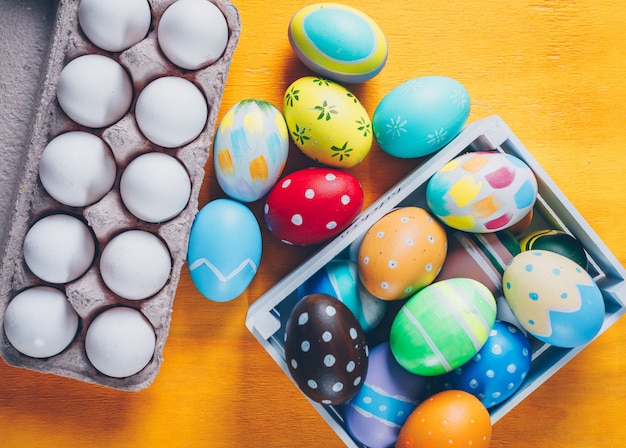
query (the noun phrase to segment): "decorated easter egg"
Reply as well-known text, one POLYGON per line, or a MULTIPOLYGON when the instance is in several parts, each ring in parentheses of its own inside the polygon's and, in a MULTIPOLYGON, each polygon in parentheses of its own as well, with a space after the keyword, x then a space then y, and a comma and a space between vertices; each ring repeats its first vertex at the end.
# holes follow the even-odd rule
POLYGON ((439 392, 420 404, 413 412, 402 427, 395 445, 396 448, 468 447, 477 448, 488 448, 490 444, 492 431, 491 421, 489 413, 483 404, 474 396, 464 391, 456 390, 439 392))
POLYGON ((390 347, 398 363, 409 371, 418 375, 431 376, 447 373, 459 367, 472 358, 481 348, 486 341, 495 322, 496 310, 495 298, 487 288, 476 280, 464 278, 456 278, 433 283, 417 293, 404 304, 393 321, 390 333, 390 347))
POLYGON ((387 42, 382 30, 369 16, 354 8, 336 3, 317 3, 302 8, 292 17, 288 30, 288 35, 291 46, 300 61, 312 71, 322 76, 344 83, 357 83, 367 81, 379 73, 385 65, 387 57, 387 42))
POLYGON ((386 94, 376 108, 372 118, 372 125, 375 139, 381 148, 390 155, 401 158, 414 158, 424 156, 438 151, 458 135, 468 118, 470 110, 470 97, 464 86, 454 79, 442 76, 426 76, 409 80, 399 85, 386 94))
POLYGON ((334 167, 345 168, 353 167, 364 159, 371 149, 373 137, 372 136, 371 121, 367 112, 355 95, 342 86, 332 81, 314 77, 303 77, 293 82, 285 91, 283 110, 290 135, 296 146, 306 155, 317 162, 334 167))
POLYGON ((356 395, 345 404, 343 412, 345 425, 349 433, 361 444, 371 448, 386 448, 393 445, 403 424, 425 394, 425 378, 408 372, 399 365, 391 353, 388 342, 384 342, 371 349, 368 358, 368 368, 363 385, 356 395))
POLYGON ((462 231, 481 233, 503 230, 523 219, 533 207, 537 196, 537 182, 532 171, 523 161, 512 155, 495 152, 471 152, 456 157, 439 170, 428 182, 426 190, 426 199, 431 211, 446 224, 451 227, 462 231))
POLYGON ((423 208, 411 206, 397 209, 382 217, 368 230, 360 245, 358 256, 359 275, 366 289, 375 296, 385 300, 396 300, 406 298, 433 282, 445 261, 447 246, 447 238, 444 228, 423 208))
POLYGON ((503 275, 504 295, 520 324, 532 335, 545 343, 560 347, 575 347, 591 341, 599 332, 604 320, 605 307, 601 291, 592 278, 581 266, 568 258, 554 252, 542 250, 530 250, 522 252, 512 260, 503 275))
POLYGON ((469 361, 455 370, 437 378, 445 389, 463 390, 476 396, 488 409, 503 402, 515 393, 524 381, 530 368, 532 355, 530 343, 526 337, 517 327, 500 321, 496 321, 486 342, 478 353, 469 361))
POLYGON ((342 303, 333 297, 323 294, 312 294, 297 302, 290 313, 285 330, 285 356, 290 374, 303 393, 312 400, 324 404, 336 405, 345 402, 354 396, 361 387, 367 370, 368 362, 368 349, 364 333, 351 311, 342 303))
POLYGON ((510 260, 521 251, 517 239, 506 230, 492 233, 478 234, 455 231, 448 236, 448 252, 442 268, 436 280, 442 280, 460 277, 472 278, 487 286, 494 296, 502 294, 502 275, 510 260))
POLYGON ((231 300, 243 293, 255 276, 260 262, 262 250, 262 241, 260 228, 254 214, 242 203, 228 199, 216 199, 204 206, 196 216, 190 231, 187 259, 191 278, 195 286, 203 296, 217 302, 223 302, 231 300))
POLYGON ((331 238, 346 229, 361 210, 365 198, 361 185, 355 177, 348 173, 340 170, 315 167, 296 171, 284 177, 273 187, 268 196, 264 208, 264 218, 270 232, 285 243, 296 245, 307 245, 320 243, 331 238))
POLYGON ((224 116, 217 130, 214 142, 214 161, 216 177, 219 184, 226 194, 232 198, 245 202, 255 201, 267 194, 282 174, 288 156, 289 140, 286 124, 280 111, 269 102, 257 99, 248 99, 236 103, 224 116))
POLYGON ((586 254, 583 246, 581 242, 571 235, 565 232, 556 230, 540 230, 527 235, 521 239, 519 243, 521 250, 546 250, 558 253, 570 259, 586 269, 588 264, 586 254))
POLYGON ((346 305, 352 311, 365 333, 377 326, 384 316, 387 308, 387 302, 379 299, 370 294, 362 285, 359 278, 357 264, 349 260, 336 259, 332 260, 316 273, 304 282, 298 289, 298 297, 301 298, 314 293, 322 293, 335 297, 346 305))

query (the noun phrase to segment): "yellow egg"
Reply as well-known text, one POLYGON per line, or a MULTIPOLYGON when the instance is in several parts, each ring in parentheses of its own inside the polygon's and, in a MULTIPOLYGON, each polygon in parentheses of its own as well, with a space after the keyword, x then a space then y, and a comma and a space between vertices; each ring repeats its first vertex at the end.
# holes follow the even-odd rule
POLYGON ((359 250, 358 261, 359 275, 364 286, 371 294, 384 300, 396 300, 406 298, 433 282, 444 262, 447 250, 447 238, 444 228, 424 209, 412 206, 397 209, 384 216, 371 227, 364 237, 359 250))
POLYGON ((322 164, 340 168, 349 168, 361 162, 371 149, 373 137, 370 117, 355 95, 342 86, 329 80, 323 78, 308 76, 294 81, 287 89, 284 96, 283 111, 290 135, 297 147, 307 156, 322 164))

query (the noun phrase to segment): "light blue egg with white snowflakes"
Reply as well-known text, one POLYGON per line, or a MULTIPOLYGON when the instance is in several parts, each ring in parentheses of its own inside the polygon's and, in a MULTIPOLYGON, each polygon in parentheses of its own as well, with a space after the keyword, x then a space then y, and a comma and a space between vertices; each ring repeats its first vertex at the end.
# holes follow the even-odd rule
POLYGON ((400 158, 415 158, 431 154, 441 149, 457 136, 467 121, 470 111, 470 97, 465 87, 457 80, 444 76, 425 76, 412 79, 399 85, 386 94, 377 106, 372 119, 372 126, 375 139, 381 148, 390 155, 400 158))

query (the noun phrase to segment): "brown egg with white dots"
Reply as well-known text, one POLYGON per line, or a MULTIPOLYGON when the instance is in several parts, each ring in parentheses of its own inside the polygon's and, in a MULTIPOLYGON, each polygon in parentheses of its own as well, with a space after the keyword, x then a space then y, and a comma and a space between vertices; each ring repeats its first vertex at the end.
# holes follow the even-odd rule
POLYGON ((340 404, 352 398, 362 386, 368 364, 368 348, 364 332, 353 314, 342 302, 327 294, 311 294, 301 299, 291 311, 285 329, 285 355, 287 364, 292 377, 302 392, 313 401, 328 405, 340 404))
POLYGON ((364 286, 371 294, 384 300, 397 300, 409 297, 434 281, 443 265, 447 251, 447 237, 444 227, 424 209, 414 206, 397 208, 380 219, 366 232, 359 249, 358 258, 359 275, 364 286))

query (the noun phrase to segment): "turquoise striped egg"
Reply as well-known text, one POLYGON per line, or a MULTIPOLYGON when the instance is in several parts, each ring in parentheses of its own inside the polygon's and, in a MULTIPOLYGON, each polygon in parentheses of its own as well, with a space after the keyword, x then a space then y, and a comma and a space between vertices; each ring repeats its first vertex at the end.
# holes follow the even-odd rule
POLYGON ((368 16, 355 8, 335 3, 318 3, 304 7, 292 17, 288 30, 289 41, 293 50, 302 63, 315 73, 333 80, 344 83, 357 83, 366 81, 377 75, 385 65, 387 57, 387 41, 380 27, 368 16))
POLYGON ((266 101, 257 99, 246 99, 235 104, 223 117, 217 130, 214 142, 214 161, 216 177, 220 186, 229 197, 244 202, 253 202, 266 195, 281 175, 288 157, 289 139, 286 123, 280 111, 272 104, 266 101))
POLYGON ((372 118, 372 126, 375 138, 380 147, 390 155, 401 158, 415 158, 431 154, 439 150, 449 143, 462 129, 469 116, 470 110, 470 97, 465 87, 456 80, 443 76, 426 76, 409 80, 399 85, 386 94, 376 108, 372 118))
POLYGON ((390 333, 390 347, 398 363, 407 370, 417 375, 432 376, 449 372, 459 367, 471 359, 484 345, 495 322, 496 314, 496 303, 493 295, 486 286, 475 280, 466 278, 454 278, 434 283, 419 291, 404 304, 393 321, 390 333))
POLYGON ((541 341, 559 347, 570 348, 588 343, 598 334, 604 321, 605 306, 601 291, 592 278, 580 265, 563 255, 545 250, 531 250, 522 252, 511 260, 503 275, 504 295, 515 316, 524 329, 541 341))

